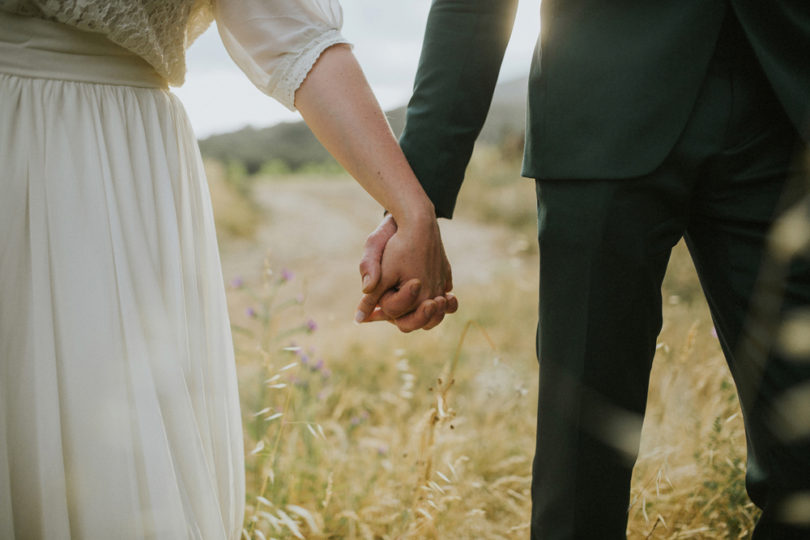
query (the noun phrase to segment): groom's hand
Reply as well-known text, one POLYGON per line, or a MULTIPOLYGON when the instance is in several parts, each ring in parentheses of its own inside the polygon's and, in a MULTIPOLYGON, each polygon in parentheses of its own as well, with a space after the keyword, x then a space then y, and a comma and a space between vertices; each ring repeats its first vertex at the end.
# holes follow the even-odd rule
POLYGON ((388 215, 368 238, 360 265, 364 295, 358 307, 357 320, 361 322, 387 320, 395 324, 403 332, 433 328, 443 320, 445 314, 455 312, 458 306, 457 299, 449 292, 452 287, 452 275, 441 244, 441 240, 435 220, 427 227, 407 232, 399 231, 400 237, 395 239, 398 232, 396 222, 388 215), (404 279, 408 276, 420 276, 421 278, 404 279))

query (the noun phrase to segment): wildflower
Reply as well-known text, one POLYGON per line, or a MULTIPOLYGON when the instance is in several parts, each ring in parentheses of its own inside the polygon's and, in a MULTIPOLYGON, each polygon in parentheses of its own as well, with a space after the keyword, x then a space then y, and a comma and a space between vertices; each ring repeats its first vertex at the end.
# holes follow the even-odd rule
POLYGON ((318 327, 315 321, 309 318, 306 322, 307 332, 311 333, 317 330, 318 327))
POLYGON ((238 277, 233 278, 230 283, 231 287, 235 289, 240 289, 244 286, 244 282, 242 278, 240 276, 236 276, 238 277))
POLYGON ((300 361, 302 365, 307 366, 309 363, 309 356, 305 354, 300 354, 300 361))
POLYGON ((252 318, 256 318, 257 317, 257 313, 255 309, 251 306, 246 309, 246 313, 248 317, 252 318))
POLYGON ((290 281, 294 278, 294 274, 286 268, 282 270, 281 275, 281 281, 282 283, 290 281))
POLYGON ((324 361, 323 359, 319 359, 315 365, 312 367, 313 371, 320 371, 323 369, 324 365, 324 361))

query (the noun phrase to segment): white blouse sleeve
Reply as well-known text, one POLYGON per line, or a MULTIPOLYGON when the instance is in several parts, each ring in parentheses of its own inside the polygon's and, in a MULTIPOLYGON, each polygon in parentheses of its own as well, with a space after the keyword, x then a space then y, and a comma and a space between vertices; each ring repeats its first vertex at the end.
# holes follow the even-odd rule
POLYGON ((332 45, 346 42, 340 31, 343 22, 342 11, 338 0, 216 0, 215 5, 215 17, 221 38, 231 57, 257 87, 263 92, 279 101, 289 109, 294 110, 294 94, 322 52, 332 45))

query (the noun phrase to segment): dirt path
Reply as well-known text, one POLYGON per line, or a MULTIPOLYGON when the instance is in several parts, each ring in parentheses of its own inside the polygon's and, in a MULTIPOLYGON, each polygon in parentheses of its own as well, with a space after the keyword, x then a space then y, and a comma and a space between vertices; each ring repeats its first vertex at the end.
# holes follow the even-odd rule
MULTIPOLYGON (((264 258, 269 255, 272 266, 278 270, 286 268, 295 273, 296 283, 305 289, 307 314, 319 321, 334 323, 336 331, 346 331, 350 326, 356 304, 359 298, 359 277, 357 266, 365 239, 381 219, 380 207, 350 178, 309 179, 256 183, 253 197, 265 211, 267 216, 253 240, 229 242, 222 246, 222 260, 225 278, 228 282, 237 275, 248 279, 259 274, 264 258)), ((474 293, 505 270, 516 279, 536 281, 536 264, 533 257, 518 257, 514 233, 500 225, 488 225, 461 219, 441 222, 446 251, 453 266, 455 289, 460 298, 474 293)))

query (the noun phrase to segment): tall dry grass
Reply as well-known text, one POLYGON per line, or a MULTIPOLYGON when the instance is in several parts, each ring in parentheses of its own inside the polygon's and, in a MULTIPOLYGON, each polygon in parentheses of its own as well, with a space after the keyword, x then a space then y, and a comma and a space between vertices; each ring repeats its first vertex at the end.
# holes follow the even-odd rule
MULTIPOLYGON (((248 450, 248 498, 247 537, 257 538, 513 538, 526 532, 534 399, 530 376, 534 369, 529 354, 517 361, 510 350, 498 350, 485 330, 476 324, 449 320, 451 338, 431 336, 406 349, 394 344, 359 342, 331 343, 328 352, 313 344, 318 333, 306 325, 295 287, 273 273, 256 289, 242 287, 231 292, 252 297, 256 312, 234 316, 248 450)), ((493 306, 481 305, 478 309, 491 310, 493 306)))

